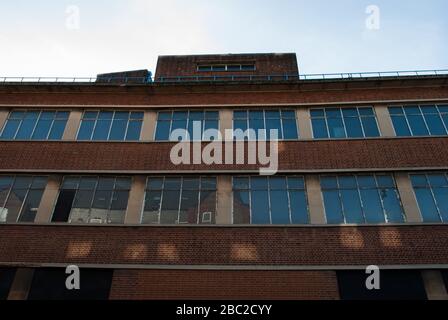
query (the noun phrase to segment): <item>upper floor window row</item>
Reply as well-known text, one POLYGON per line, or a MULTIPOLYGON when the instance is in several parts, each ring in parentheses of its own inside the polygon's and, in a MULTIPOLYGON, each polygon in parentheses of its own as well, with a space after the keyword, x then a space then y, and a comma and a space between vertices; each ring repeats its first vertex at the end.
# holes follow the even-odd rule
POLYGON ((315 139, 340 138, 354 138, 375 137, 379 137, 380 134, 376 118, 374 111, 372 107, 362 107, 358 108, 332 108, 310 109, 313 132, 313 136, 315 139))
POLYGON ((206 137, 204 134, 206 130, 210 129, 219 130, 219 112, 217 111, 197 110, 199 111, 162 111, 158 113, 157 123, 155 133, 155 140, 158 141, 181 140, 212 140, 214 137, 206 137), (180 134, 175 137, 171 137, 172 133, 175 133, 176 129, 180 134))
POLYGON ((249 64, 227 64, 205 65, 198 65, 197 70, 203 72, 210 72, 215 71, 219 72, 230 71, 236 72, 241 71, 255 71, 256 69, 255 64, 249 64))
POLYGON ((125 111, 86 111, 83 115, 77 138, 77 140, 98 141, 138 141, 140 137, 144 115, 144 112, 136 111, 131 112, 125 111))
POLYGON ((68 111, 35 110, 34 110, 17 110, 10 112, 0 136, 0 139, 9 140, 61 140, 64 132, 69 115, 68 111))
POLYGON ((5 222, 15 223, 16 222, 34 222, 35 217, 45 188, 47 183, 47 177, 43 176, 0 176, 0 223, 5 222))
POLYGON ((253 140, 260 139, 258 140, 271 139, 271 130, 277 130, 277 138, 281 140, 291 140, 298 139, 298 128, 295 110, 265 109, 267 110, 235 110, 233 113, 233 121, 234 137, 238 140, 248 139, 253 140), (241 138, 236 130, 247 131, 247 135, 241 138))
POLYGON ((428 105, 420 106, 417 105, 413 106, 397 106, 389 107, 389 112, 391 116, 396 135, 399 136, 444 136, 448 135, 448 105, 428 105))
POLYGON ((417 174, 411 175, 411 179, 414 190, 423 220, 425 222, 448 222, 448 175, 445 173, 434 173, 430 174, 417 174))

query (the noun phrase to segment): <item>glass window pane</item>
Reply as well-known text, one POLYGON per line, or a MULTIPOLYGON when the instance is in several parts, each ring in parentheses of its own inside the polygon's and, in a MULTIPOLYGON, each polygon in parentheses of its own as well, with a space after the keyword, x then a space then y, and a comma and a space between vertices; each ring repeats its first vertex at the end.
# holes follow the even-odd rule
POLYGON ((9 118, 12 119, 23 119, 25 115, 25 111, 12 111, 10 114, 9 118))
POLYGON ((209 224, 216 223, 215 214, 216 216, 216 191, 206 190, 208 191, 201 191, 200 196, 199 222, 201 224, 209 224))
POLYGON ((312 121, 313 133, 313 137, 317 139, 329 138, 328 137, 327 127, 326 124, 325 119, 313 119, 312 121))
POLYGON ((94 190, 96 186, 98 179, 97 177, 93 177, 85 176, 87 177, 82 177, 80 180, 78 188, 80 189, 87 190, 94 190))
POLYGON ((290 224, 289 210, 288 205, 288 195, 286 190, 274 190, 270 192, 270 200, 271 210, 272 224, 290 224))
POLYGON ((429 186, 426 176, 427 175, 411 175, 411 180, 414 187, 425 187, 429 186))
POLYGON ((77 139, 80 140, 91 140, 91 138, 93 130, 95 123, 94 121, 90 121, 82 120, 77 139))
POLYGON ((392 120, 396 135, 399 136, 412 136, 411 132, 404 116, 392 116, 392 120))
POLYGON ((53 120, 50 120, 40 119, 38 122, 33 134, 32 139, 35 140, 43 140, 47 139, 53 120))
POLYGON ((170 112, 159 112, 158 115, 158 120, 171 120, 172 116, 172 113, 170 112))
POLYGON ((247 117, 247 112, 246 110, 244 111, 234 111, 233 114, 233 118, 236 119, 247 119, 248 115, 247 117))
POLYGON ((90 119, 94 120, 96 119, 98 115, 98 111, 88 111, 84 113, 83 118, 84 119, 90 119))
POLYGON ((97 190, 94 197, 92 208, 99 209, 109 209, 112 195, 112 191, 110 190, 97 190))
POLYGON ((37 121, 37 116, 36 118, 32 118, 23 120, 21 125, 17 133, 16 138, 17 140, 24 139, 22 140, 30 139, 35 126, 37 121))
POLYGON ((219 112, 217 111, 205 111, 205 119, 219 120, 219 112))
POLYGON ((185 123, 188 118, 188 111, 175 111, 173 114, 173 119, 176 120, 185 120, 185 123))
POLYGON ((142 223, 145 224, 158 224, 159 222, 159 213, 161 201, 161 195, 162 191, 149 191, 147 192, 146 192, 144 209, 142 223))
POLYGON ((427 129, 422 116, 420 115, 408 115, 408 121, 412 132, 414 136, 425 136, 429 135, 429 133, 427 129))
POLYGON ((55 120, 51 129, 48 139, 51 140, 61 140, 65 129, 66 124, 66 120, 55 120))
POLYGON ((334 108, 328 109, 328 107, 325 111, 327 118, 342 118, 341 110, 339 109, 334 108))
POLYGON ((183 181, 183 189, 194 190, 199 190, 200 181, 199 178, 184 178, 183 181))
POLYGON ((404 109, 405 114, 409 116, 410 115, 421 115, 421 112, 419 107, 417 106, 405 106, 404 109))
POLYGON ((338 187, 337 182, 337 181, 336 177, 324 176, 325 177, 321 177, 320 180, 322 189, 334 189, 338 187))
POLYGON ((346 136, 343 123, 341 118, 328 118, 328 128, 330 133, 330 137, 333 138, 345 138, 346 136))
POLYGON ((308 224, 309 222, 307 205, 306 196, 304 191, 289 191, 290 204, 291 212, 291 219, 293 224, 308 224))
POLYGON ((437 115, 425 115, 425 119, 429 129, 431 135, 446 135, 447 133, 441 118, 440 115, 436 114, 437 115))
POLYGON ((345 117, 344 119, 346 127, 347 132, 347 136, 351 138, 359 138, 364 136, 361 125, 360 119, 356 117, 345 117))
POLYGON ((404 115, 404 111, 403 111, 402 107, 389 107, 389 111, 390 115, 404 115))
POLYGON ((109 140, 121 141, 124 140, 126 131, 126 129, 128 122, 127 120, 114 120, 112 124, 109 140))
POLYGON ((434 188, 433 191, 437 206, 439 209, 440 215, 442 219, 443 222, 448 222, 448 188, 444 187, 442 188, 438 187, 440 188, 434 188))
POLYGON ((28 176, 19 176, 17 177, 16 178, 13 187, 15 189, 28 189, 30 186, 32 181, 32 177, 28 176))
MULTIPOLYGON (((277 139, 282 139, 283 137, 282 132, 280 119, 266 119, 266 131, 267 139, 271 139, 271 130, 276 130, 276 135, 277 139)), ((273 135, 272 139, 274 137, 273 135)))
POLYGON ((199 190, 182 190, 181 200, 179 218, 179 222, 177 223, 184 224, 186 223, 191 224, 196 224, 198 221, 199 199, 199 190))
POLYGON ((381 202, 377 189, 360 189, 361 198, 363 206, 363 210, 367 223, 385 223, 385 218, 381 202))
POLYGON ((430 174, 427 176, 431 187, 444 187, 448 185, 448 183, 445 175, 443 174, 430 174))
POLYGON ((312 109, 310 112, 312 118, 319 117, 323 117, 325 116, 324 111, 323 109, 312 109))
POLYGON ((16 133, 21 121, 19 120, 8 120, 3 130, 1 137, 1 139, 12 139, 15 137, 16 133))
POLYGON ((97 120, 93 135, 92 140, 97 140, 95 141, 101 140, 106 141, 108 138, 109 133, 111 125, 111 120, 97 120))
POLYGON ((365 134, 366 137, 379 137, 380 135, 376 120, 374 117, 362 117, 361 119, 365 134))
POLYGON ((380 195, 383 202, 385 212, 389 222, 394 223, 399 223, 404 222, 404 217, 398 196, 398 195, 395 189, 380 189, 380 195))
POLYGON ((22 205, 28 191, 27 189, 14 189, 14 187, 11 191, 6 204, 5 206, 6 210, 6 222, 17 222, 20 211, 22 207, 22 205))
POLYGON ((393 188, 395 187, 395 185, 393 177, 389 175, 377 175, 378 186, 380 187, 393 188))
POLYGON ((158 178, 152 177, 148 179, 147 185, 147 189, 155 190, 159 190, 162 189, 163 183, 163 178, 158 178))
POLYGON ((294 119, 296 118, 296 115, 294 110, 281 110, 282 118, 285 119, 285 118, 294 119))
POLYGON ((167 190, 180 190, 181 186, 181 178, 165 178, 164 189, 167 190))
POLYGON ((344 117, 355 117, 359 118, 358 111, 356 108, 345 108, 341 110, 343 111, 342 112, 344 117))
POLYGON ((424 222, 441 222, 441 219, 437 210, 437 208, 431 193, 430 189, 422 189, 414 189, 422 217, 424 222))
POLYGON ((144 112, 131 112, 130 115, 130 119, 139 120, 143 120, 144 118, 144 112))
POLYGON ((77 189, 79 183, 80 177, 64 177, 64 180, 62 186, 63 189, 77 189))
POLYGON ((44 189, 46 186, 48 178, 44 176, 40 176, 42 177, 34 177, 32 182, 31 187, 33 189, 44 189))
POLYGON ((362 175, 357 177, 358 183, 360 188, 376 188, 376 184, 374 176, 368 175, 362 175))
POLYGON ((114 191, 113 194, 110 210, 126 211, 128 202, 129 195, 129 191, 121 190, 119 191, 114 191))
POLYGON ((142 126, 142 121, 130 121, 128 125, 128 127, 126 137, 126 141, 139 141, 140 139, 141 130, 142 126))
POLYGON ((233 188, 236 189, 249 189, 249 179, 245 177, 234 177, 233 180, 233 188))
POLYGON ((114 120, 126 120, 126 122, 129 118, 129 112, 121 111, 116 111, 114 115, 114 120))
POLYGON ((75 208, 81 208, 88 209, 92 207, 93 194, 92 190, 77 190, 75 198, 72 207, 75 208))
POLYGON ((202 111, 191 111, 189 117, 190 121, 197 120, 203 120, 204 118, 204 112, 202 111))
POLYGON ((374 108, 369 107, 367 108, 359 108, 358 110, 360 115, 363 116, 373 116, 375 115, 373 109, 374 108))
POLYGON ((338 180, 339 180, 339 184, 340 188, 357 188, 356 180, 355 176, 340 176, 338 180))
POLYGON ((246 131, 247 129, 247 120, 234 120, 234 127, 235 131, 237 129, 241 129, 242 131, 246 131))
POLYGON ((99 120, 112 120, 114 113, 113 111, 100 111, 98 117, 99 120))
POLYGON ((360 224, 365 223, 360 202, 359 195, 357 190, 344 190, 346 189, 340 191, 342 201, 343 205, 344 214, 346 219, 346 223, 355 223, 360 224))
POLYGON ((30 190, 26 198, 26 200, 23 206, 19 220, 21 222, 34 222, 37 211, 42 198, 43 190, 30 190))
POLYGON ((295 119, 284 119, 283 122, 283 139, 286 139, 291 140, 298 139, 298 135, 297 124, 295 119))
POLYGON ((280 119, 280 111, 278 110, 267 110, 265 113, 266 118, 269 119, 280 119))
POLYGON ((266 134, 263 130, 265 129, 264 120, 260 119, 250 119, 249 122, 249 127, 254 130, 255 130, 256 138, 254 137, 250 137, 253 139, 261 139, 259 140, 265 139, 266 135, 266 134))
POLYGON ((267 190, 268 188, 268 181, 266 177, 252 177, 251 180, 251 189, 254 190, 267 190))
POLYGON ((286 190, 287 186, 286 181, 286 177, 272 177, 269 179, 270 189, 273 190, 286 190))
POLYGON ((328 225, 329 224, 340 224, 344 223, 344 218, 342 213, 342 209, 339 197, 339 192, 335 190, 333 191, 325 191, 323 192, 325 211, 328 225))
POLYGON ((268 195, 268 191, 251 191, 251 208, 252 220, 252 224, 270 224, 268 195))
POLYGON ((115 179, 111 177, 112 178, 104 177, 100 177, 98 181, 97 189, 100 190, 113 190, 114 186, 115 179))
POLYGON ((157 123, 157 127, 155 136, 155 140, 158 141, 167 141, 169 140, 170 132, 170 122, 168 121, 158 121, 157 123))
POLYGON ((160 223, 163 224, 178 224, 178 213, 179 209, 180 191, 172 191, 164 190, 163 194, 161 210, 160 223))
MULTIPOLYGON (((68 120, 70 112, 68 111, 58 111, 56 114, 56 119, 64 120, 68 120)), ((54 113, 52 112, 51 112, 49 113, 54 113)))
POLYGON ((250 222, 250 209, 249 192, 247 191, 234 191, 233 196, 233 216, 234 224, 249 224, 250 222))
POLYGON ((249 113, 249 119, 252 120, 259 119, 263 119, 264 117, 264 113, 263 111, 255 110, 250 110, 249 113))
POLYGON ((131 188, 131 178, 127 177, 117 177, 115 181, 115 189, 118 190, 130 190, 131 188))
POLYGON ((216 185, 216 178, 202 178, 201 181, 201 189, 212 190, 216 190, 217 186, 216 185))
MULTIPOLYGON (((174 130, 181 129, 185 130, 186 131, 182 131, 181 134, 182 139, 186 139, 187 121, 185 120, 174 120, 172 123, 171 133, 173 133, 174 130)), ((179 136, 177 134, 175 138, 179 138, 179 136)), ((179 140, 181 139, 177 139, 175 140, 179 140)))
MULTIPOLYGON (((13 181, 13 177, 7 176, 0 176, 0 208, 3 208, 9 192, 13 181)), ((6 215, 6 212, 1 212, 5 210, 4 209, 0 209, 0 222, 4 222, 2 219, 2 214, 6 215)))

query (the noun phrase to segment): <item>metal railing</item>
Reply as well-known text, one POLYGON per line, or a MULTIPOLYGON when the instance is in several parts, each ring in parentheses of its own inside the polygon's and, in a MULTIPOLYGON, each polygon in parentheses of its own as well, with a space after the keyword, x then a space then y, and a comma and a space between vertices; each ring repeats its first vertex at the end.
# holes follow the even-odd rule
POLYGON ((232 82, 237 81, 248 82, 256 81, 267 82, 311 80, 345 80, 354 79, 391 78, 414 77, 443 76, 448 75, 448 69, 440 70, 426 70, 404 71, 370 72, 340 73, 318 74, 292 74, 260 75, 220 75, 204 76, 200 75, 188 76, 162 77, 157 78, 143 77, 107 77, 103 76, 99 77, 0 77, 0 83, 59 83, 68 84, 72 83, 97 84, 108 84, 108 83, 133 84, 170 83, 199 82, 232 82))

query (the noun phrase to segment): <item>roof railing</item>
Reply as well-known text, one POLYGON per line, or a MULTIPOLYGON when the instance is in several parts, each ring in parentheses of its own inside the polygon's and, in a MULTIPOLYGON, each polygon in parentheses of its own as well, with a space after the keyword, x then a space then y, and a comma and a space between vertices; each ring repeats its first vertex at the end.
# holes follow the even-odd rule
POLYGON ((234 82, 238 81, 243 82, 263 81, 272 82, 287 81, 291 82, 303 80, 332 80, 367 79, 377 78, 381 79, 386 78, 417 77, 440 76, 448 75, 448 69, 443 69, 439 70, 426 70, 404 71, 370 72, 339 73, 317 74, 282 74, 260 75, 210 75, 174 76, 153 78, 149 77, 107 77, 103 76, 99 77, 0 77, 0 83, 60 83, 67 84, 71 83, 104 84, 112 83, 129 84, 171 83, 198 82, 234 82))

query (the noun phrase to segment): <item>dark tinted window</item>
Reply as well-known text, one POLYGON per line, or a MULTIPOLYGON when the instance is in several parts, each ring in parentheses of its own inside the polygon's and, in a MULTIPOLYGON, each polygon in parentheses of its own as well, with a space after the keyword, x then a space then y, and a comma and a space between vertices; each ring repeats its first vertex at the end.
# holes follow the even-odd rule
POLYGON ((7 298, 16 272, 16 268, 0 268, 0 300, 6 300, 7 298))

